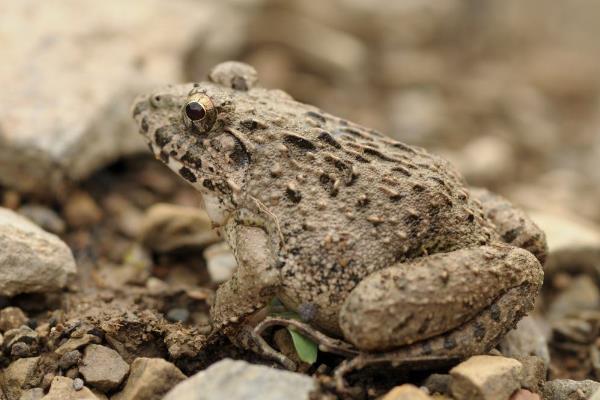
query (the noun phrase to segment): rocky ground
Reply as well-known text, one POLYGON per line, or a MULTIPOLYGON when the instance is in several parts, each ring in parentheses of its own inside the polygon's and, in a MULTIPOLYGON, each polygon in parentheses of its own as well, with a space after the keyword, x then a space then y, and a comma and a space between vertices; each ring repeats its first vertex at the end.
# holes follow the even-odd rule
MULTIPOLYGON (((12 61, 0 67, 0 293, 0 399, 259 399, 332 399, 340 397, 398 399, 600 399, 600 335, 600 167, 600 79, 595 22, 600 8, 577 0, 552 11, 541 2, 402 2, 342 0, 324 4, 318 0, 228 2, 139 0, 127 2, 66 1, 58 5, 29 1, 0 4, 0 58, 12 61), (425 146, 453 160, 471 183, 497 190, 528 210, 547 235, 550 250, 542 292, 535 310, 488 355, 476 356, 459 364, 422 371, 393 368, 366 368, 348 375, 348 391, 338 390, 333 372, 343 359, 320 351, 314 364, 301 363, 297 372, 288 372, 235 348, 226 338, 200 351, 215 290, 237 266, 229 250, 212 230, 196 193, 146 153, 130 121, 128 105, 134 95, 150 85, 202 78, 210 66, 227 58, 253 62, 266 86, 283 88, 302 100, 391 134, 406 142, 425 146)), ((297 359, 289 332, 279 328, 266 336, 274 346, 297 359)))

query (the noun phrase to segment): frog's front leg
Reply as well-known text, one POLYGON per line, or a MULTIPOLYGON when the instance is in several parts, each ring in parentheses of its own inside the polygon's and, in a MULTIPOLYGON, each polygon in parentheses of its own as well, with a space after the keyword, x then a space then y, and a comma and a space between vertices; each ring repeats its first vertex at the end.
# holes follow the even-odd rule
POLYGON ((487 351, 532 308, 543 279, 542 267, 536 258, 528 251, 501 243, 492 245, 458 250, 452 252, 436 254, 378 271, 366 278, 350 293, 340 312, 340 325, 345 337, 363 351, 378 352, 396 349, 399 363, 403 357, 410 358, 430 355, 452 357, 462 357, 487 351))
POLYGON ((214 304, 211 309, 211 316, 214 334, 224 333, 239 347, 250 350, 277 361, 285 365, 289 364, 289 360, 273 350, 260 336, 254 333, 252 327, 248 326, 245 319, 268 304, 274 295, 280 283, 280 275, 275 265, 275 257, 273 253, 267 232, 260 227, 238 225, 228 228, 228 240, 236 256, 238 267, 232 277, 218 288, 214 304))

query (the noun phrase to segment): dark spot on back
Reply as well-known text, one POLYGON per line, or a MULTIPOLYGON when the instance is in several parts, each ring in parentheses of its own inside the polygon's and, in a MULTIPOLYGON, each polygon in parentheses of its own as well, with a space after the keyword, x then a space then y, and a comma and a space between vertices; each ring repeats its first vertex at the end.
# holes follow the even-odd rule
POLYGON ((185 164, 193 167, 196 169, 200 169, 202 166, 201 157, 199 152, 195 150, 191 149, 182 157, 181 161, 185 164))
POLYGON ((398 161, 393 158, 388 156, 377 150, 367 147, 366 146, 363 150, 365 154, 368 154, 376 157, 384 161, 398 161))
POLYGON ((456 343, 455 339, 450 336, 446 336, 444 339, 444 343, 443 345, 446 350, 451 350, 455 348, 457 344, 456 343))
POLYGON ((149 109, 150 106, 148 102, 146 101, 142 102, 138 102, 135 106, 132 113, 133 117, 135 117, 141 113, 142 112, 149 109))
POLYGON ((474 326, 474 337, 478 342, 482 341, 485 336, 486 330, 482 323, 480 322, 476 322, 474 326))
POLYGON ((156 144, 161 148, 165 146, 172 140, 172 135, 171 137, 170 133, 166 127, 161 127, 156 130, 154 135, 156 144))
POLYGON ((247 81, 242 77, 240 76, 235 76, 232 81, 231 86, 233 89, 243 91, 247 91, 248 89, 247 81))
POLYGON ((302 197, 300 193, 296 190, 290 189, 292 188, 287 188, 286 190, 286 194, 289 199, 294 203, 298 203, 301 201, 302 197))
POLYGON ((169 155, 165 152, 161 150, 159 154, 160 160, 164 163, 168 163, 169 161, 169 155))
POLYGON ((416 151, 411 147, 405 144, 400 142, 397 142, 391 145, 391 146, 397 149, 411 153, 416 153, 416 151))
POLYGON ((250 156, 247 152, 245 148, 240 142, 236 140, 236 144, 234 150, 228 155, 234 164, 238 167, 242 167, 248 165, 250 161, 250 156))
POLYGON ((501 318, 501 311, 499 306, 495 303, 493 303, 490 307, 490 315, 493 321, 494 320, 496 322, 500 322, 501 318))
POLYGON ((301 150, 306 151, 312 151, 310 152, 317 150, 313 143, 306 139, 300 136, 290 134, 286 134, 284 138, 284 142, 288 144, 292 145, 301 150))
POLYGON ((251 130, 263 129, 267 128, 267 126, 264 122, 251 118, 240 121, 240 125, 244 128, 251 130))
POLYGON ((204 179, 203 183, 202 183, 204 187, 208 189, 209 190, 214 191, 214 185, 212 181, 208 179, 204 179))
POLYGON ((197 179, 193 172, 189 169, 185 167, 182 167, 179 171, 180 175, 185 179, 193 183, 197 181, 197 179))
POLYGON ((427 340, 423 342, 422 347, 422 354, 425 355, 429 355, 433 353, 430 341, 427 341, 427 340))
POLYGON ((335 140, 331 134, 325 131, 323 131, 319 134, 318 138, 325 143, 335 148, 340 149, 341 145, 335 140))
POLYGON ((316 112, 312 111, 309 111, 305 114, 308 116, 317 120, 322 123, 326 123, 326 118, 322 115, 316 112))
POLYGON ((140 124, 140 128, 143 133, 147 133, 149 128, 148 122, 146 117, 143 117, 140 124))
POLYGON ((512 229, 507 231, 502 234, 502 238, 506 243, 510 243, 514 241, 518 236, 520 233, 521 229, 517 227, 517 228, 512 229))

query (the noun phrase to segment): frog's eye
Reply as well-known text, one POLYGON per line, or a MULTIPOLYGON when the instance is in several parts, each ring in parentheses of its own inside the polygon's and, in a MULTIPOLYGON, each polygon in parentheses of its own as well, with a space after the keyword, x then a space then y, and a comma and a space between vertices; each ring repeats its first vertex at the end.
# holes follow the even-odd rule
POLYGON ((211 99, 203 93, 197 93, 189 96, 187 103, 183 107, 182 111, 184 122, 187 125, 202 133, 209 132, 216 121, 217 117, 217 111, 211 99))

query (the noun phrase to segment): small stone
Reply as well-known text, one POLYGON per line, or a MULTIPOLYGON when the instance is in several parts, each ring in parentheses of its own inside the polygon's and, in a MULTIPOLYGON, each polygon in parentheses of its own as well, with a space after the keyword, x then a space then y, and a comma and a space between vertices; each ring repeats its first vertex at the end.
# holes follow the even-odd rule
POLYGON ((21 327, 7 331, 4 335, 4 348, 12 353, 14 347, 16 352, 26 352, 20 355, 14 355, 20 357, 35 354, 38 350, 38 340, 39 340, 37 332, 25 325, 22 325, 21 327))
POLYGON ((504 357, 494 356, 481 355, 472 357, 453 368, 450 372, 452 378, 451 387, 452 395, 458 400, 486 400, 503 399, 507 398, 516 390, 520 387, 520 383, 522 368, 522 364, 516 360, 504 357))
POLYGON ((48 394, 41 399, 44 400, 100 400, 91 390, 84 386, 77 390, 75 388, 74 380, 68 377, 56 376, 52 381, 48 394))
POLYGON ((32 204, 22 206, 18 209, 18 213, 26 217, 46 231, 56 234, 61 234, 65 232, 66 228, 66 224, 55 211, 45 206, 32 204))
POLYGON ((80 191, 70 195, 63 211, 66 219, 69 226, 76 228, 80 228, 90 226, 98 223, 102 217, 102 211, 91 196, 85 192, 80 191))
POLYGON ((161 400, 165 394, 178 383, 187 378, 176 366, 171 363, 159 358, 136 358, 131 366, 131 371, 126 383, 122 391, 111 398, 111 400, 161 400))
POLYGON ((24 391, 19 399, 20 400, 41 400, 44 395, 44 390, 41 388, 32 388, 34 389, 29 389, 24 391))
POLYGON ((73 381, 73 387, 76 391, 80 391, 84 386, 84 381, 80 378, 75 378, 73 381))
POLYGON ((3 332, 20 327, 20 326, 25 325, 28 319, 21 309, 16 307, 6 307, 0 311, 0 331, 3 332))
POLYGON ((76 338, 71 338, 69 339, 55 350, 55 353, 62 356, 69 352, 79 349, 91 343, 95 343, 96 344, 100 343, 100 339, 98 336, 86 333, 82 337, 76 338))
POLYGON ((91 344, 86 347, 79 371, 84 378, 86 383, 104 392, 107 392, 114 389, 120 385, 129 372, 129 366, 114 349, 95 344, 91 344))
POLYGON ((203 253, 204 258, 207 264, 207 268, 213 282, 220 283, 227 281, 232 275, 237 268, 237 262, 234 255, 229 246, 226 242, 220 242, 206 248, 203 253))
POLYGON ((73 367, 68 369, 63 375, 69 378, 74 379, 78 378, 80 374, 77 366, 75 366, 73 367))
POLYGON ((432 399, 429 395, 415 386, 410 384, 404 384, 394 388, 383 397, 382 400, 428 400, 432 399))
POLYGON ((450 392, 451 376, 447 374, 432 374, 424 381, 423 386, 427 388, 430 393, 449 394, 450 392))
POLYGON ((78 364, 82 357, 82 355, 80 351, 76 350, 73 350, 66 353, 60 358, 59 363, 59 367, 64 370, 66 370, 73 366, 78 364))
POLYGON ((27 219, 9 210, 0 208, 0 265, 0 296, 13 296, 21 293, 50 292, 59 290, 65 286, 68 280, 76 271, 75 261, 69 247, 56 236, 44 231, 27 219))
POLYGON ((576 392, 580 392, 587 398, 591 397, 593 393, 600 389, 600 383, 595 381, 589 380, 577 381, 565 379, 559 379, 555 380, 549 381, 544 384, 543 395, 544 400, 558 400, 575 399, 579 400, 581 398, 576 392))
POLYGON ((521 382, 521 386, 534 392, 540 392, 546 379, 548 368, 546 363, 541 358, 534 356, 528 356, 517 359, 523 364, 521 382))
POLYGON ((174 308, 169 310, 166 316, 167 320, 171 321, 172 322, 182 322, 182 323, 186 322, 189 318, 190 314, 188 310, 184 308, 174 308))
POLYGON ((510 400, 542 400, 539 394, 531 392, 531 391, 525 389, 521 389, 516 392, 510 397, 510 400))
POLYGON ((210 400, 233 399, 256 400, 275 400, 279 399, 294 400, 308 400, 312 392, 317 391, 317 384, 313 379, 305 375, 275 369, 264 366, 250 364, 244 361, 236 361, 229 359, 224 359, 199 372, 176 386, 162 400, 210 400))
POLYGON ((188 207, 169 204, 156 204, 148 209, 145 214, 140 236, 140 240, 143 245, 152 250, 158 252, 168 252, 183 248, 201 248, 216 242, 220 240, 217 234, 212 228, 212 224, 208 216, 205 211, 194 207, 188 207))
POLYGON ((8 399, 19 399, 23 390, 26 386, 31 387, 36 386, 39 382, 36 381, 36 372, 40 357, 32 357, 28 358, 21 358, 13 362, 7 367, 4 370, 4 378, 2 381, 2 390, 8 399))

